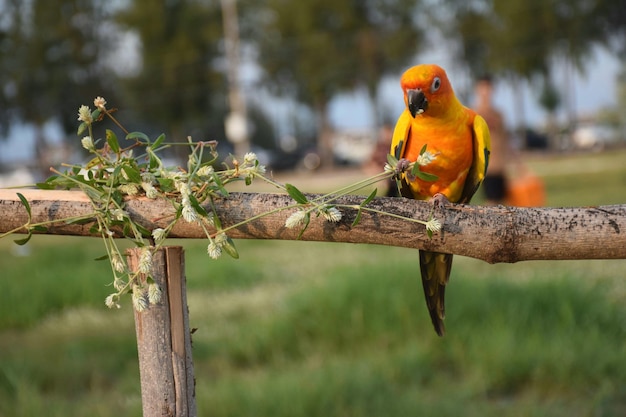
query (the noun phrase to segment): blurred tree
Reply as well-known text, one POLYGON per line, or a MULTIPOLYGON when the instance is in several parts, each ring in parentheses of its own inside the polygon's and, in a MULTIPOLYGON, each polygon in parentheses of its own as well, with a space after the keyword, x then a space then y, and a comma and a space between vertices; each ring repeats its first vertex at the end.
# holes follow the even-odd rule
MULTIPOLYGON (((577 70, 584 71, 595 46, 606 44, 624 29, 626 14, 623 3, 612 0, 566 0, 476 0, 469 2, 462 0, 446 0, 446 4, 453 12, 453 29, 446 33, 457 38, 460 44, 461 60, 465 62, 474 76, 487 71, 507 78, 518 86, 521 78, 530 81, 538 78, 544 86, 550 85, 551 65, 557 57, 575 65, 577 70)), ((550 104, 561 104, 550 99, 550 104)))
POLYGON ((550 77, 544 78, 541 93, 539 97, 539 103, 543 109, 547 112, 548 116, 546 126, 546 132, 550 141, 553 142, 553 147, 562 145, 556 142, 558 130, 556 115, 556 112, 561 102, 561 96, 550 77))
MULTIPOLYGON (((226 83, 222 68, 222 26, 219 2, 205 2, 189 0, 170 1, 166 0, 135 0, 117 14, 117 22, 126 30, 136 33, 140 41, 140 70, 135 74, 124 77, 122 81, 126 95, 126 101, 137 113, 136 117, 146 122, 156 131, 166 131, 168 139, 183 142, 191 130, 197 128, 210 133, 211 138, 193 138, 199 140, 224 138, 224 116, 226 112, 226 83)), ((181 146, 181 153, 187 154, 187 149, 181 146)))
POLYGON ((0 69, 3 87, 0 91, 0 124, 5 130, 13 122, 31 123, 37 127, 35 151, 41 166, 47 173, 47 144, 41 127, 49 120, 59 121, 67 133, 76 131, 77 107, 98 95, 105 95, 110 89, 105 88, 107 81, 100 53, 108 47, 105 32, 101 30, 107 17, 107 10, 101 3, 88 0, 60 0, 53 2, 46 0, 34 0, 26 2, 18 0, 6 0, 1 3, 0 36, 0 69))
POLYGON ((458 0, 447 0, 447 4, 455 9, 456 31, 448 32, 457 36, 461 43, 462 59, 467 63, 474 74, 479 74, 485 71, 519 76, 529 80, 535 76, 543 76, 549 72, 551 61, 554 55, 564 56, 582 69, 594 46, 608 42, 611 34, 618 26, 612 27, 610 23, 614 9, 619 8, 614 0, 573 0, 569 1, 549 0, 480 0, 469 2, 458 0))
POLYGON ((355 0, 347 1, 325 0, 298 2, 287 0, 266 0, 256 5, 257 9, 248 9, 247 18, 257 22, 252 38, 258 48, 258 60, 265 73, 264 83, 280 94, 295 97, 298 101, 308 104, 315 113, 318 132, 318 146, 323 166, 331 166, 333 162, 331 139, 331 128, 328 115, 328 103, 338 93, 360 85, 366 87, 374 100, 378 84, 383 75, 398 71, 413 59, 422 44, 419 31, 414 19, 417 3, 411 0, 355 0))

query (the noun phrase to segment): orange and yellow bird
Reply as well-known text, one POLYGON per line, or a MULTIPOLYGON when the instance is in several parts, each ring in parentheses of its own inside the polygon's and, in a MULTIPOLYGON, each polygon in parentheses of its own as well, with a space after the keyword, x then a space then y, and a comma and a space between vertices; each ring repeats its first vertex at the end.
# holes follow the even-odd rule
MULTIPOLYGON (((418 163, 421 172, 427 174, 417 176, 409 172, 399 173, 400 192, 404 197, 422 200, 433 198, 444 200, 442 196, 453 203, 468 203, 484 178, 488 164, 490 144, 489 131, 485 120, 470 109, 463 106, 455 95, 445 71, 437 65, 418 65, 407 70, 402 76, 400 81, 406 107, 400 116, 394 130, 390 153, 401 163, 418 163)), ((444 296, 450 274, 453 256, 449 254, 420 250, 420 268, 427 306, 436 332, 441 336, 445 335, 444 317, 445 313, 444 296)))

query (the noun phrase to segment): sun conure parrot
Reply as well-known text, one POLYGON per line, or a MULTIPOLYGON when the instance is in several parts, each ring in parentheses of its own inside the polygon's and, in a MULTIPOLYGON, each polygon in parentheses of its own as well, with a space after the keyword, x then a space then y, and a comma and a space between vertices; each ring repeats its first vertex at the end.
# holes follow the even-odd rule
MULTIPOLYGON (((482 181, 488 166, 490 143, 489 131, 485 120, 470 109, 463 106, 455 95, 445 71, 437 65, 418 65, 409 69, 402 75, 400 84, 404 95, 405 109, 400 116, 394 130, 390 153, 398 160, 416 161, 425 145, 426 150, 420 159, 420 171, 431 175, 423 179, 406 172, 400 174, 399 183, 403 197, 423 200, 430 199, 441 202, 468 203, 482 181)), ((440 253, 420 250, 420 267, 427 306, 436 332, 441 336, 445 334, 444 317, 445 310, 444 301, 445 286, 448 282, 453 258, 452 254, 440 253)))

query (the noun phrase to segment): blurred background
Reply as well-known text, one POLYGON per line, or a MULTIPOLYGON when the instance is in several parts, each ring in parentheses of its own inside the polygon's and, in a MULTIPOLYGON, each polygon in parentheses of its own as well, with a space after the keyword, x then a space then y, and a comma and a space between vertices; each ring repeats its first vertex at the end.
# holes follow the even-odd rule
MULTIPOLYGON (((307 0, 178 1, 174 0, 0 0, 0 186, 28 184, 49 176, 49 166, 83 162, 87 157, 76 134, 78 107, 102 95, 127 130, 166 135, 169 141, 219 140, 221 156, 254 150, 279 180, 292 182, 305 192, 329 192, 383 169, 375 151, 404 107, 398 80, 403 70, 418 63, 436 63, 446 68, 458 96, 469 106, 475 105, 474 80, 488 72, 495 79, 494 101, 504 117, 507 139, 527 168, 542 181, 546 206, 581 206, 626 202, 626 4, 612 0, 307 0)), ((435 336, 424 304, 415 251, 389 247, 300 242, 237 241, 241 259, 209 260, 204 241, 172 241, 185 246, 191 325, 195 328, 194 347, 199 415, 232 416, 373 416, 377 415, 504 416, 626 416, 626 261, 524 262, 512 265, 491 265, 456 256, 447 297, 447 336, 435 336)), ((97 239, 39 236, 23 248, 6 239, 0 241, 0 416, 138 415, 142 409, 131 302, 112 312, 102 304, 112 280, 107 264, 93 261, 105 251, 97 239)), ((167 157, 172 166, 184 162, 186 153, 173 149, 167 157)), ((96 136, 116 127, 105 123, 97 125, 96 136)))
POLYGON ((489 72, 496 80, 495 101, 503 113, 513 143, 520 148, 560 152, 576 149, 597 150, 624 144, 626 120, 622 110, 626 104, 625 6, 612 0, 541 1, 377 0, 342 2, 323 0, 295 3, 284 0, 199 1, 121 0, 102 2, 85 0, 33 1, 0 0, 0 170, 10 174, 21 168, 38 179, 48 176, 48 166, 75 161, 83 158, 76 133, 78 107, 101 95, 118 111, 118 118, 127 128, 157 135, 164 132, 169 140, 184 141, 189 134, 196 140, 219 140, 224 155, 253 149, 273 170, 330 168, 337 165, 355 166, 368 161, 383 125, 393 124, 404 106, 398 81, 403 70, 418 63, 436 63, 446 68, 460 99, 470 107, 473 103, 473 84, 476 77, 489 72))

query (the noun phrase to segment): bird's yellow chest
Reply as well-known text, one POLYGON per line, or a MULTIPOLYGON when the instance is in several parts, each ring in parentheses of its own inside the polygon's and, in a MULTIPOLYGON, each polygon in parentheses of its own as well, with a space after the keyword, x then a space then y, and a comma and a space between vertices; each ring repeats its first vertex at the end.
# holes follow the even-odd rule
POLYGON ((418 117, 413 121, 404 157, 411 161, 421 160, 420 170, 438 176, 436 181, 425 181, 418 178, 408 181, 416 199, 427 199, 438 193, 444 194, 450 201, 455 202, 460 199, 464 184, 468 173, 473 162, 473 143, 472 132, 467 122, 463 119, 457 120, 453 123, 439 123, 435 121, 422 120, 418 117), (426 153, 420 157, 420 151, 426 144, 426 153))

